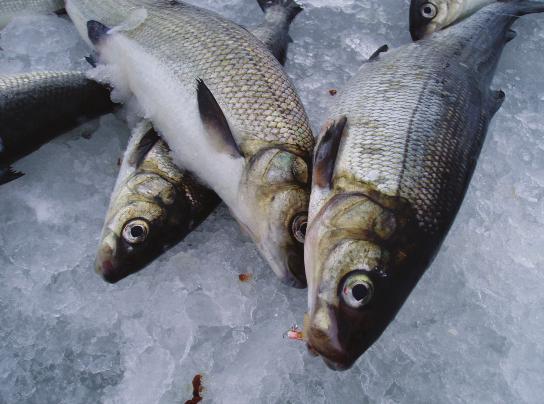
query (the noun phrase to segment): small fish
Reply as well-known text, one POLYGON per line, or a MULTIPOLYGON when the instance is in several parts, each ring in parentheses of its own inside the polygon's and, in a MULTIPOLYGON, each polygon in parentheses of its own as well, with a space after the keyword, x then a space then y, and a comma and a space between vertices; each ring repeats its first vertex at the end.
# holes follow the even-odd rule
POLYGON ((221 201, 216 194, 197 180, 191 173, 176 166, 173 161, 168 146, 158 135, 149 122, 142 122, 134 129, 122 163, 120 172, 107 215, 96 260, 96 269, 106 281, 114 283, 143 268, 161 254, 180 241, 203 221, 216 207, 221 201))
MULTIPOLYGON (((180 241, 210 214, 219 203, 219 199, 215 193, 201 183, 188 171, 174 164, 170 150, 167 145, 147 123, 134 132, 129 144, 112 198, 105 223, 96 260, 96 270, 108 282, 116 282, 142 269, 168 249, 180 241), (173 195, 165 201, 164 194, 173 195)), ((261 40, 276 57, 285 61, 289 41, 287 40, 290 23, 300 10, 292 6, 291 1, 260 1, 266 16, 264 22, 250 31, 261 40)), ((251 274, 240 274, 240 281, 245 282, 251 280, 251 274)))
POLYGON ((410 33, 414 41, 421 39, 433 33, 451 25, 469 16, 481 8, 485 6, 501 0, 412 0, 410 6, 410 33))
POLYGON ((0 0, 0 29, 4 28, 15 16, 22 15, 42 13, 61 13, 64 9, 64 0, 0 0))
POLYGON ((339 96, 319 137, 313 168, 313 184, 305 249, 309 307, 303 328, 310 351, 321 355, 332 369, 347 369, 377 340, 396 315, 438 251, 461 205, 475 167, 490 121, 504 100, 504 92, 489 89, 504 45, 514 37, 510 27, 518 17, 526 14, 544 12, 544 2, 509 1, 491 4, 459 23, 420 41, 389 51, 385 47, 380 49, 365 63, 339 96))
POLYGON ((240 224, 254 240, 261 254, 281 280, 295 287, 305 287, 303 248, 309 198, 309 165, 315 142, 306 113, 297 92, 280 64, 261 41, 245 29, 212 12, 178 1, 122 0, 67 0, 66 9, 82 36, 98 50, 101 64, 112 71, 114 89, 127 90, 128 96, 134 96, 153 125, 169 145, 176 160, 197 176, 220 196, 240 224))
POLYGON ((110 99, 110 93, 108 89, 91 80, 87 79, 84 72, 74 71, 62 72, 40 72, 9 75, 0 75, 0 184, 4 184, 22 175, 9 167, 14 162, 36 150, 55 136, 87 120, 112 111, 114 106, 110 99))

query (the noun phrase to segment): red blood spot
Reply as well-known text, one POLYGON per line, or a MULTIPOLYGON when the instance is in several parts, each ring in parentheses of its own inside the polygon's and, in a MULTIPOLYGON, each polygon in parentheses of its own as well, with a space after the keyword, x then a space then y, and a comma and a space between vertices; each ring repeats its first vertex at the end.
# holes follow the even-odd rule
POLYGON ((242 282, 249 282, 252 278, 252 274, 250 273, 247 273, 243 274, 239 274, 239 280, 242 282))
POLYGON ((113 269, 113 265, 111 261, 110 260, 106 260, 102 263, 102 267, 103 271, 107 272, 112 270, 113 269))
POLYGON ((185 404, 196 404, 202 401, 203 397, 201 395, 204 389, 202 385, 202 375, 198 374, 196 375, 195 375, 192 382, 193 390, 193 398, 189 400, 186 401, 185 404))

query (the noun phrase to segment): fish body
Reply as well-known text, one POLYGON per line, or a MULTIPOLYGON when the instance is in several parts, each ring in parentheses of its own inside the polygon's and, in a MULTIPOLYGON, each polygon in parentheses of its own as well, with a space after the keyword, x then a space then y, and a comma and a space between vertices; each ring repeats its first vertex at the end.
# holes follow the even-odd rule
POLYGON ((105 280, 113 283, 143 268, 166 250, 180 241, 203 221, 216 207, 220 201, 219 197, 211 190, 201 183, 189 172, 178 167, 173 161, 168 146, 156 133, 149 122, 142 122, 133 131, 122 164, 117 183, 112 196, 97 256, 97 270, 105 280))
POLYGON ((418 40, 433 33, 451 25, 469 16, 481 8, 485 6, 501 0, 412 0, 410 6, 410 32, 413 40, 418 40))
MULTIPOLYGON (((34 151, 57 135, 87 120, 111 111, 113 108, 108 89, 86 78, 85 73, 77 71, 64 71, 62 72, 40 72, 9 75, 0 75, 0 170, 6 171, 11 164, 20 158, 34 151)), ((10 177, 0 177, 0 183, 8 181, 10 177)))
POLYGON ((375 342, 392 320, 433 259, 448 231, 463 200, 491 119, 504 100, 504 93, 489 89, 503 46, 512 38, 510 26, 519 15, 544 11, 544 3, 520 1, 489 5, 462 22, 421 41, 387 52, 374 55, 348 84, 331 111, 331 118, 322 131, 316 150, 305 257, 309 294, 309 311, 305 321, 305 331, 310 349, 322 355, 329 366, 336 369, 349 368, 359 356, 375 342))
POLYGON ((64 7, 64 0, 2 0, 0 3, 0 29, 4 28, 15 16, 22 15, 42 13, 47 13, 60 12, 64 7))
MULTIPOLYGON (((199 181, 193 174, 174 163, 169 147, 156 133, 149 122, 142 122, 133 132, 126 151, 103 229, 99 248, 96 259, 96 270, 108 282, 116 282, 142 269, 168 249, 179 242, 208 216, 221 200, 214 192, 199 181)), ((285 59, 289 41, 287 40, 290 23, 294 17, 292 14, 301 11, 294 1, 281 1, 275 2, 268 1, 263 6, 265 17, 263 23, 250 31, 265 44, 276 57, 285 59)))
POLYGON ((262 42, 245 29, 213 13, 181 2, 163 1, 112 1, 68 0, 66 9, 82 36, 96 47, 104 64, 110 68, 113 76, 124 79, 113 85, 120 91, 125 90, 136 97, 144 112, 171 148, 176 161, 195 174, 222 198, 241 225, 248 231, 262 254, 280 279, 295 286, 304 286, 303 251, 299 228, 304 228, 309 198, 308 167, 314 141, 306 114, 294 87, 277 61, 262 42))

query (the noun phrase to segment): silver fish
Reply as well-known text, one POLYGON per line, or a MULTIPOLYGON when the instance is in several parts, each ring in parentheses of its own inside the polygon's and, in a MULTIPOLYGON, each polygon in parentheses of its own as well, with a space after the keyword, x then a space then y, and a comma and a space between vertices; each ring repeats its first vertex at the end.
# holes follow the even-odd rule
POLYGON ((120 93, 124 91, 134 95, 153 124, 171 148, 176 160, 210 186, 226 203, 235 217, 251 236, 262 254, 281 280, 294 286, 304 287, 303 243, 309 197, 308 171, 314 140, 304 108, 292 84, 280 65, 263 43, 245 29, 211 12, 180 2, 173 1, 127 0, 115 1, 67 0, 67 11, 83 37, 94 45, 120 93))
POLYGON ((499 0, 412 0, 410 6, 410 31, 413 41, 418 40, 433 33, 451 25, 469 16, 481 8, 499 0))
MULTIPOLYGON (((134 132, 129 143, 107 214, 96 260, 96 269, 108 282, 116 282, 142 269, 168 249, 179 242, 211 213, 220 201, 215 193, 197 180, 191 173, 174 164, 169 147, 157 134, 148 123, 142 123, 134 132)), ((264 43, 273 54, 284 62, 289 42, 288 32, 291 21, 302 10, 295 2, 282 0, 266 1, 258 1, 265 12, 265 21, 250 31, 264 43)))
POLYGON ((0 75, 0 185, 23 175, 12 170, 9 166, 22 157, 34 151, 60 133, 76 126, 84 121, 112 111, 113 107, 108 89, 86 78, 85 73, 77 71, 66 71, 62 72, 40 72, 9 75, 0 75))
POLYGON ((116 282, 144 267, 168 249, 180 241, 203 221, 216 207, 220 201, 219 197, 211 190, 202 184, 190 173, 177 167, 172 160, 168 146, 159 137, 149 122, 142 122, 133 132, 122 165, 117 184, 113 193, 102 235, 96 262, 96 269, 107 282, 116 282))
POLYGON ((418 42, 384 53, 376 52, 347 85, 331 112, 331 118, 322 131, 315 154, 309 225, 305 246, 305 257, 309 294, 309 311, 304 323, 309 349, 322 355, 329 366, 336 369, 346 369, 376 341, 393 319, 433 259, 449 229, 463 200, 491 119, 503 102, 504 93, 489 88, 504 45, 514 37, 510 27, 519 15, 544 12, 544 3, 525 1, 508 1, 489 5, 462 22, 418 42))
POLYGON ((15 16, 28 14, 61 12, 64 8, 64 0, 2 0, 0 3, 0 29, 4 28, 11 20, 15 16))

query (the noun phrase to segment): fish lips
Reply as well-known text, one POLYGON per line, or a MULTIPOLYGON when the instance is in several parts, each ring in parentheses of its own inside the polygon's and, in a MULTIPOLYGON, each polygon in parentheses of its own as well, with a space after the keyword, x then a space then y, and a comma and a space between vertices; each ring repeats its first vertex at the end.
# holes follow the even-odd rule
POLYGON ((330 369, 340 371, 349 370, 357 360, 361 356, 369 349, 379 336, 371 330, 365 330, 364 323, 369 320, 372 324, 372 319, 361 317, 351 309, 346 311, 342 308, 335 308, 329 305, 325 310, 326 312, 327 324, 326 328, 319 327, 314 319, 310 319, 305 325, 305 332, 309 351, 315 355, 321 356, 325 363, 330 369))

